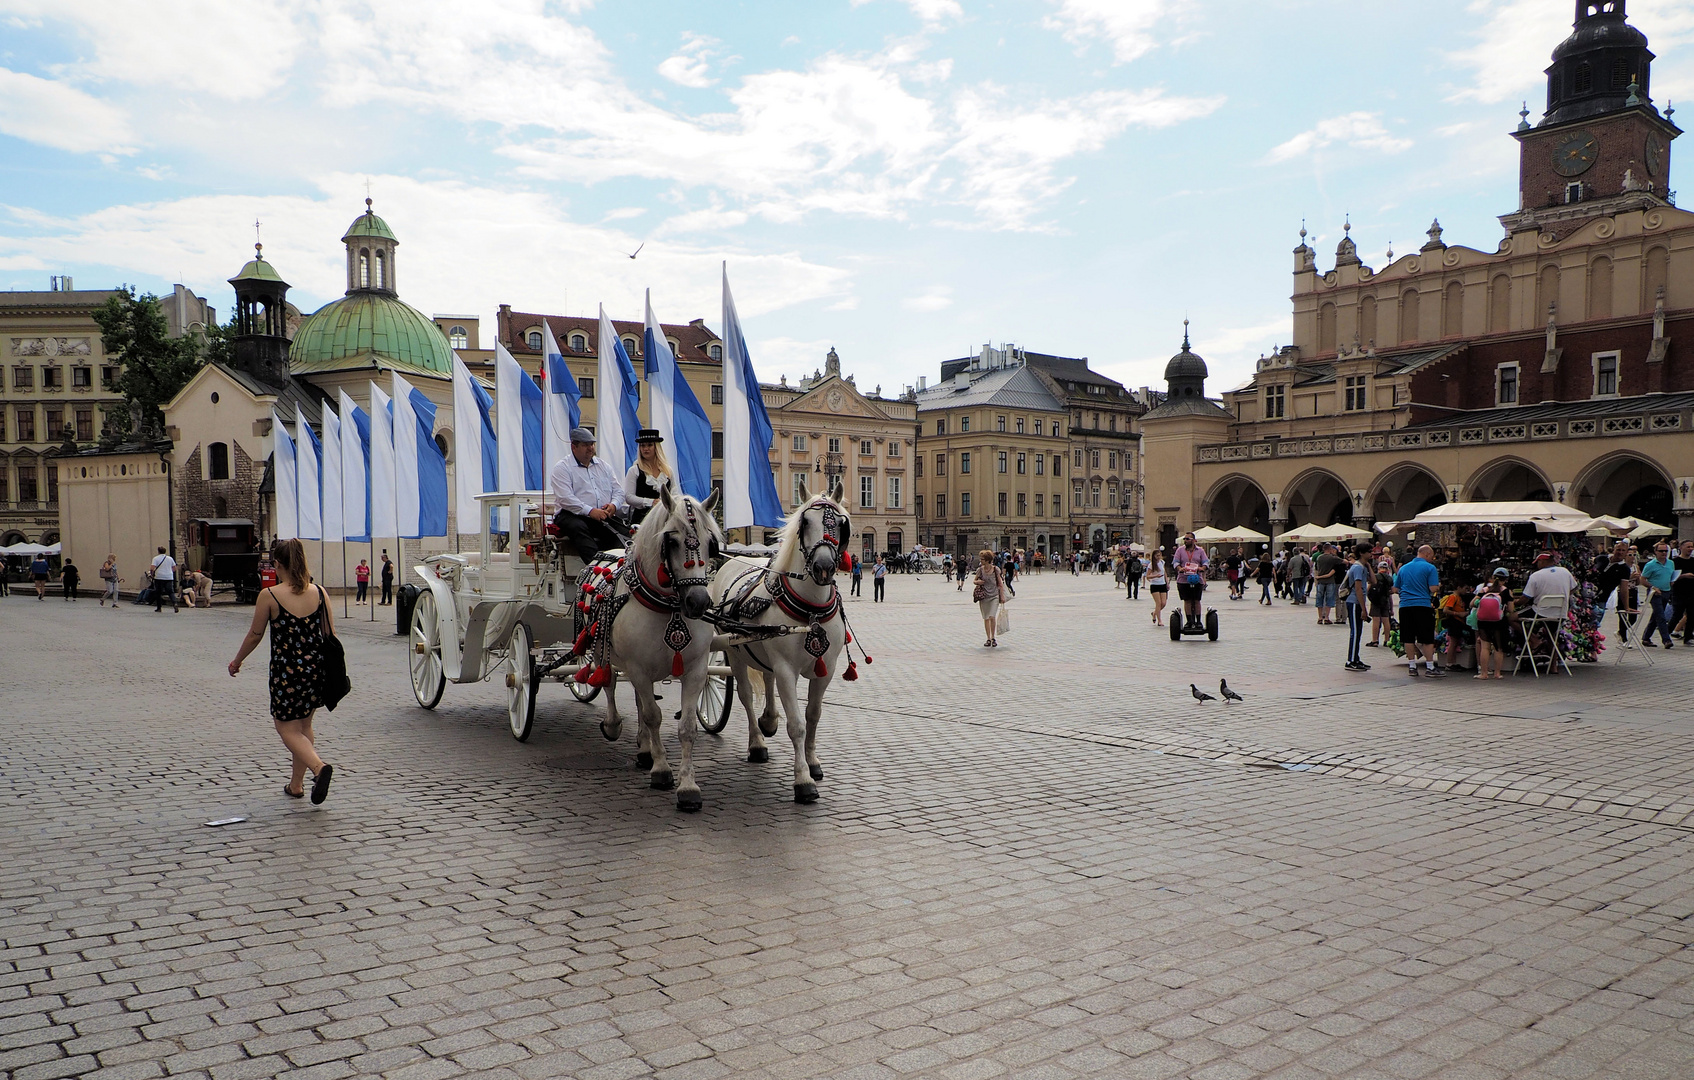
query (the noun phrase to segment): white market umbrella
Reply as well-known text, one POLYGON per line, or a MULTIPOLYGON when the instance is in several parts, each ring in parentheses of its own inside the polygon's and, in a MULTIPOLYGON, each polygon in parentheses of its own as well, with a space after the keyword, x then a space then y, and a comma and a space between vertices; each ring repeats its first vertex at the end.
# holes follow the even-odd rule
POLYGON ((1669 527, 1638 519, 1630 519, 1630 520, 1639 522, 1628 534, 1629 539, 1639 539, 1651 537, 1668 536, 1674 531, 1669 527))
POLYGON ((1215 542, 1225 540, 1227 535, 1224 531, 1207 526, 1193 531, 1197 543, 1215 542))
POLYGON ((1225 531, 1218 539, 1223 542, 1244 543, 1266 543, 1270 538, 1265 534, 1244 526, 1237 526, 1225 531))
POLYGON ((1277 537, 1279 541, 1302 543, 1318 541, 1328 538, 1323 527, 1309 523, 1280 533, 1277 537))

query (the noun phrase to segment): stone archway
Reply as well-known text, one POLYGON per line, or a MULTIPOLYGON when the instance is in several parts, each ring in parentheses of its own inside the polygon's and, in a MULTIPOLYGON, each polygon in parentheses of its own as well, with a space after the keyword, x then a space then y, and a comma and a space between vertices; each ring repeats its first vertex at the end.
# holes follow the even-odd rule
POLYGON ((1441 480, 1425 467, 1414 463, 1401 463, 1384 471, 1373 484, 1366 505, 1370 507, 1373 519, 1377 521, 1406 521, 1424 511, 1448 502, 1446 490, 1441 480))
POLYGON ((1283 510, 1289 524, 1295 526, 1311 524, 1323 526, 1340 523, 1350 524, 1354 516, 1354 508, 1351 494, 1345 483, 1333 473, 1319 469, 1304 473, 1283 490, 1283 510))
POLYGON ((1268 499, 1262 488, 1253 479, 1240 475, 1225 478, 1212 488, 1206 499, 1206 523, 1215 528, 1228 530, 1242 525, 1263 533, 1270 533, 1268 499))
POLYGON ((1519 458, 1501 458, 1487 464, 1475 472, 1465 486, 1465 501, 1486 502, 1541 501, 1555 501, 1551 484, 1538 468, 1519 458))
POLYGON ((1668 473, 1651 460, 1633 452, 1622 452, 1604 457, 1589 465, 1573 484, 1573 503, 1578 509, 1593 515, 1635 516, 1661 525, 1674 525, 1674 498, 1668 473))

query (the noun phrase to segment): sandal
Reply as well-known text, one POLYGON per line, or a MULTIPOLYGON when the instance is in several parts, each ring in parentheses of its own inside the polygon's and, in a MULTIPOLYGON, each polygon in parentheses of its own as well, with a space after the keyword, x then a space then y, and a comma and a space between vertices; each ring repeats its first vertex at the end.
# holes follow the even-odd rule
POLYGON ((323 803, 327 797, 332 779, 333 769, 332 765, 325 763, 321 771, 315 775, 313 787, 311 793, 311 802, 315 805, 323 803))
POLYGON ((288 797, 297 799, 305 797, 305 791, 303 790, 297 792, 290 789, 289 785, 285 784, 283 792, 288 797))

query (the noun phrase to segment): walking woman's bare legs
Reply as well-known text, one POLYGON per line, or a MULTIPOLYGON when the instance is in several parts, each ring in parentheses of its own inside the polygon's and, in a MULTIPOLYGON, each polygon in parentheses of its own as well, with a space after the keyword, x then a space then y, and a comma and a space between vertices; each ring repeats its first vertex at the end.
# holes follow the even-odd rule
POLYGON ((292 756, 292 773, 289 787, 291 791, 302 791, 305 772, 309 769, 315 776, 325 764, 315 751, 315 740, 312 724, 313 713, 303 719, 286 721, 273 718, 273 723, 282 741, 292 756))

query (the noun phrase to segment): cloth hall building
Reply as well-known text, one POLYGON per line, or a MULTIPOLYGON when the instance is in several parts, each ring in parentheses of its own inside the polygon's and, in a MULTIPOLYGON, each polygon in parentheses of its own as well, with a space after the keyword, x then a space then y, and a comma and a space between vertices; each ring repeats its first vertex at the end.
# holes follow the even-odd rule
POLYGON ((1694 537, 1694 216, 1676 208, 1668 184, 1671 143, 1681 132, 1651 101, 1648 40, 1627 21, 1624 0, 1578 3, 1574 30, 1552 55, 1544 115, 1532 126, 1527 108, 1514 134, 1520 150, 1519 206, 1500 218, 1506 234, 1493 251, 1447 244, 1437 221, 1422 247, 1377 270, 1362 263, 1348 229, 1327 270, 1304 240, 1293 251, 1293 344, 1260 359, 1251 381, 1212 400, 1205 392, 1206 365, 1185 345, 1167 369, 1169 395, 1142 419, 1149 526, 1166 540, 1192 527, 1246 525, 1272 534, 1298 524, 1403 520, 1444 501, 1556 500, 1590 513, 1638 515, 1694 537))

